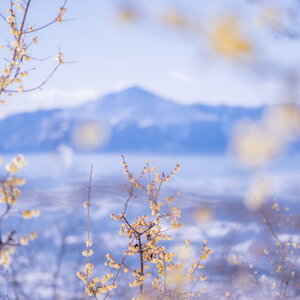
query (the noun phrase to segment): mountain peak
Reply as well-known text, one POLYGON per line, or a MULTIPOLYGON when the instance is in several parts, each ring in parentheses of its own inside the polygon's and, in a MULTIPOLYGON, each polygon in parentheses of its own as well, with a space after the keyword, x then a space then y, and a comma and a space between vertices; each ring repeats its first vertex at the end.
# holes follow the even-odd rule
POLYGON ((121 92, 146 92, 146 90, 145 90, 139 86, 132 86, 128 87, 122 90, 121 92))
POLYGON ((263 114, 263 109, 254 111, 247 108, 243 109, 232 107, 215 107, 203 105, 184 105, 161 97, 138 86, 132 86, 121 91, 112 93, 85 104, 75 109, 68 109, 41 111, 30 114, 19 114, 0 121, 0 150, 10 152, 23 151, 54 151, 60 145, 66 145, 77 150, 74 140, 74 134, 82 124, 100 124, 100 132, 104 128, 110 138, 102 150, 122 152, 127 151, 147 151, 180 153, 184 152, 195 153, 224 153, 231 133, 238 120, 246 118, 256 120, 263 114))
POLYGON ((156 96, 153 93, 138 86, 133 86, 126 88, 117 93, 120 95, 130 95, 132 97, 143 97, 156 96))

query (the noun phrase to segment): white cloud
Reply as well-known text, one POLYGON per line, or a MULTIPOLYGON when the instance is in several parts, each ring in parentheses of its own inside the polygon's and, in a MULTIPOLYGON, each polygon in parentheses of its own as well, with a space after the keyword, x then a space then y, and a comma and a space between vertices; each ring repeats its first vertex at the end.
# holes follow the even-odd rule
POLYGON ((70 107, 75 107, 80 105, 90 100, 94 99, 98 97, 104 93, 100 93, 94 89, 88 88, 64 89, 48 88, 50 89, 41 90, 30 93, 19 94, 15 96, 7 101, 7 105, 3 106, 2 110, 0 112, 0 119, 1 119, 8 115, 16 113, 28 112, 32 112, 41 109, 65 108, 70 107))
POLYGON ((83 102, 97 97, 98 95, 97 91, 93 89, 88 88, 68 89, 64 90, 60 89, 56 89, 52 88, 53 89, 48 89, 40 91, 35 92, 31 95, 34 99, 51 101, 52 102, 56 102, 59 100, 69 101, 76 102, 83 102))
POLYGON ((117 82, 116 82, 113 87, 113 91, 119 92, 120 91, 129 87, 137 85, 138 84, 131 81, 122 80, 117 82))
POLYGON ((175 79, 182 82, 192 82, 193 80, 193 78, 189 75, 183 71, 173 71, 175 72, 170 72, 169 74, 171 78, 175 79))

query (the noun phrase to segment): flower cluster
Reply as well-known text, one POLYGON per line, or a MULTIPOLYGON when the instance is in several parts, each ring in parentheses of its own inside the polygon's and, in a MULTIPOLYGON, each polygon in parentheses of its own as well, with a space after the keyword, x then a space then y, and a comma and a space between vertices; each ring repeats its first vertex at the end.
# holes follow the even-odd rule
MULTIPOLYGON (((66 9, 64 3, 59 9, 58 15, 50 22, 39 27, 31 26, 28 21, 28 17, 31 6, 31 0, 27 1, 11 0, 7 11, 7 15, 1 13, 1 17, 6 23, 10 38, 5 40, 4 44, 0 44, 0 50, 4 56, 2 70, 0 74, 0 101, 3 105, 7 96, 11 96, 17 93, 29 92, 41 88, 46 83, 57 69, 59 65, 63 62, 61 58, 64 54, 60 53, 57 57, 59 57, 58 64, 45 80, 33 87, 25 88, 25 78, 30 75, 30 70, 34 69, 33 66, 28 65, 31 61, 36 60, 33 56, 31 52, 32 47, 38 43, 38 36, 36 33, 51 25, 56 22, 62 22, 66 9)), ((11 172, 15 170, 12 164, 11 172)))
MULTIPOLYGON (((88 260, 94 253, 92 247, 93 243, 91 238, 90 225, 90 220, 91 198, 91 189, 92 171, 91 167, 91 173, 90 177, 89 190, 88 201, 83 205, 87 212, 87 238, 85 243, 87 248, 83 251, 82 250, 82 255, 86 258, 85 265, 82 272, 77 272, 77 276, 85 285, 85 295, 97 297, 96 296, 101 294, 110 292, 112 290, 118 286, 114 282, 108 283, 113 276, 113 274, 109 273, 105 275, 101 279, 97 277, 92 277, 94 268, 94 265, 88 260)), ((110 256, 106 256, 112 267, 113 260, 110 256)))
MULTIPOLYGON (((0 220, 1 220, 7 217, 11 211, 12 207, 17 203, 17 199, 20 197, 21 193, 19 186, 25 184, 25 179, 18 177, 14 176, 15 172, 16 173, 27 164, 25 159, 23 155, 18 155, 9 162, 6 166, 6 170, 7 172, 3 180, 0 181, 0 202, 2 211, 0 214, 0 220)), ((16 230, 12 230, 5 235, 0 234, 0 265, 4 267, 8 267, 11 261, 11 256, 15 250, 14 248, 18 246, 24 246, 28 245, 30 241, 36 239, 37 235, 37 232, 32 232, 27 235, 23 235, 18 239, 16 236, 17 233, 16 230)), ((38 217, 40 212, 36 209, 31 210, 27 210, 23 211, 22 215, 24 219, 28 219, 32 217, 38 217)), ((3 162, 3 159, 0 161, 3 162)))
MULTIPOLYGON (((95 284, 95 279, 90 279, 92 271, 88 258, 91 253, 89 248, 83 252, 87 259, 86 266, 89 266, 88 270, 84 269, 84 273, 79 272, 77 275, 86 285, 86 294, 91 296, 96 295, 106 290, 103 284, 113 278, 113 281, 109 288, 114 288, 119 274, 122 271, 131 275, 131 279, 128 279, 129 287, 138 287, 139 291, 139 297, 144 297, 147 295, 154 294, 158 297, 181 295, 180 297, 194 296, 203 293, 204 289, 195 291, 197 283, 207 279, 204 274, 196 275, 196 271, 204 268, 202 262, 208 258, 212 251, 208 247, 205 240, 198 258, 194 259, 190 266, 187 262, 179 261, 174 252, 168 250, 166 246, 167 241, 172 240, 171 231, 179 228, 183 225, 180 223, 181 211, 178 207, 173 205, 176 198, 175 196, 168 196, 163 200, 159 199, 161 189, 163 184, 169 181, 179 170, 180 166, 177 164, 173 170, 167 175, 164 173, 159 173, 156 166, 150 167, 148 161, 137 178, 129 170, 129 169, 124 157, 121 163, 124 172, 131 186, 127 190, 128 196, 124 204, 124 210, 116 214, 111 214, 111 218, 116 221, 121 223, 119 233, 128 239, 127 249, 123 252, 124 256, 119 260, 115 259, 110 253, 106 254, 106 259, 105 266, 115 270, 115 275, 109 273, 103 277, 103 279, 95 284), (148 213, 134 218, 129 216, 130 204, 132 200, 138 197, 137 194, 144 192, 148 213)), ((83 205, 87 208, 89 218, 90 200, 83 205)), ((184 248, 189 249, 191 241, 187 241, 184 248)))

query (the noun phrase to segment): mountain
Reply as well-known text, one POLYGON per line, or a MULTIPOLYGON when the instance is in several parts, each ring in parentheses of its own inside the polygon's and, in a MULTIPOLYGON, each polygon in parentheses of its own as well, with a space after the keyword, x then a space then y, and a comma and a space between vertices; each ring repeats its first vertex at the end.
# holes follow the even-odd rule
POLYGON ((113 151, 118 152, 129 151, 136 152, 141 151, 165 153, 224 153, 228 145, 229 138, 237 121, 245 118, 255 120, 260 118, 265 108, 261 107, 255 108, 232 107, 223 105, 213 106, 199 104, 191 105, 183 105, 167 99, 162 98, 138 87, 132 87, 119 92, 110 94, 76 108, 68 109, 61 109, 43 110, 31 113, 23 113, 9 116, 0 122, 0 152, 14 152, 55 151, 61 145, 65 145, 77 151, 113 151))

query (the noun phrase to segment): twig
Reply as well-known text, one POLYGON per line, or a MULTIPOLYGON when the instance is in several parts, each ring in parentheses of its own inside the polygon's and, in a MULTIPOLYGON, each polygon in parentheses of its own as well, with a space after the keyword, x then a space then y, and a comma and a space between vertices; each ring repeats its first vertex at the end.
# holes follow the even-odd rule
POLYGON ((10 284, 8 284, 9 280, 9 273, 7 269, 6 271, 6 300, 9 300, 9 294, 8 296, 9 289, 8 285, 10 284))
MULTIPOLYGON (((90 213, 91 199, 92 181, 93 164, 92 163, 90 170, 89 182, 88 189, 87 207, 87 229, 86 227, 87 233, 87 241, 90 241, 91 236, 90 223, 90 213)), ((89 263, 89 259, 87 254, 86 259, 86 265, 89 263)), ((85 295, 85 299, 88 299, 88 295, 86 293, 85 295)), ((88 283, 89 276, 87 273, 87 285, 88 283)), ((97 299, 96 295, 95 294, 95 299, 97 299)))

